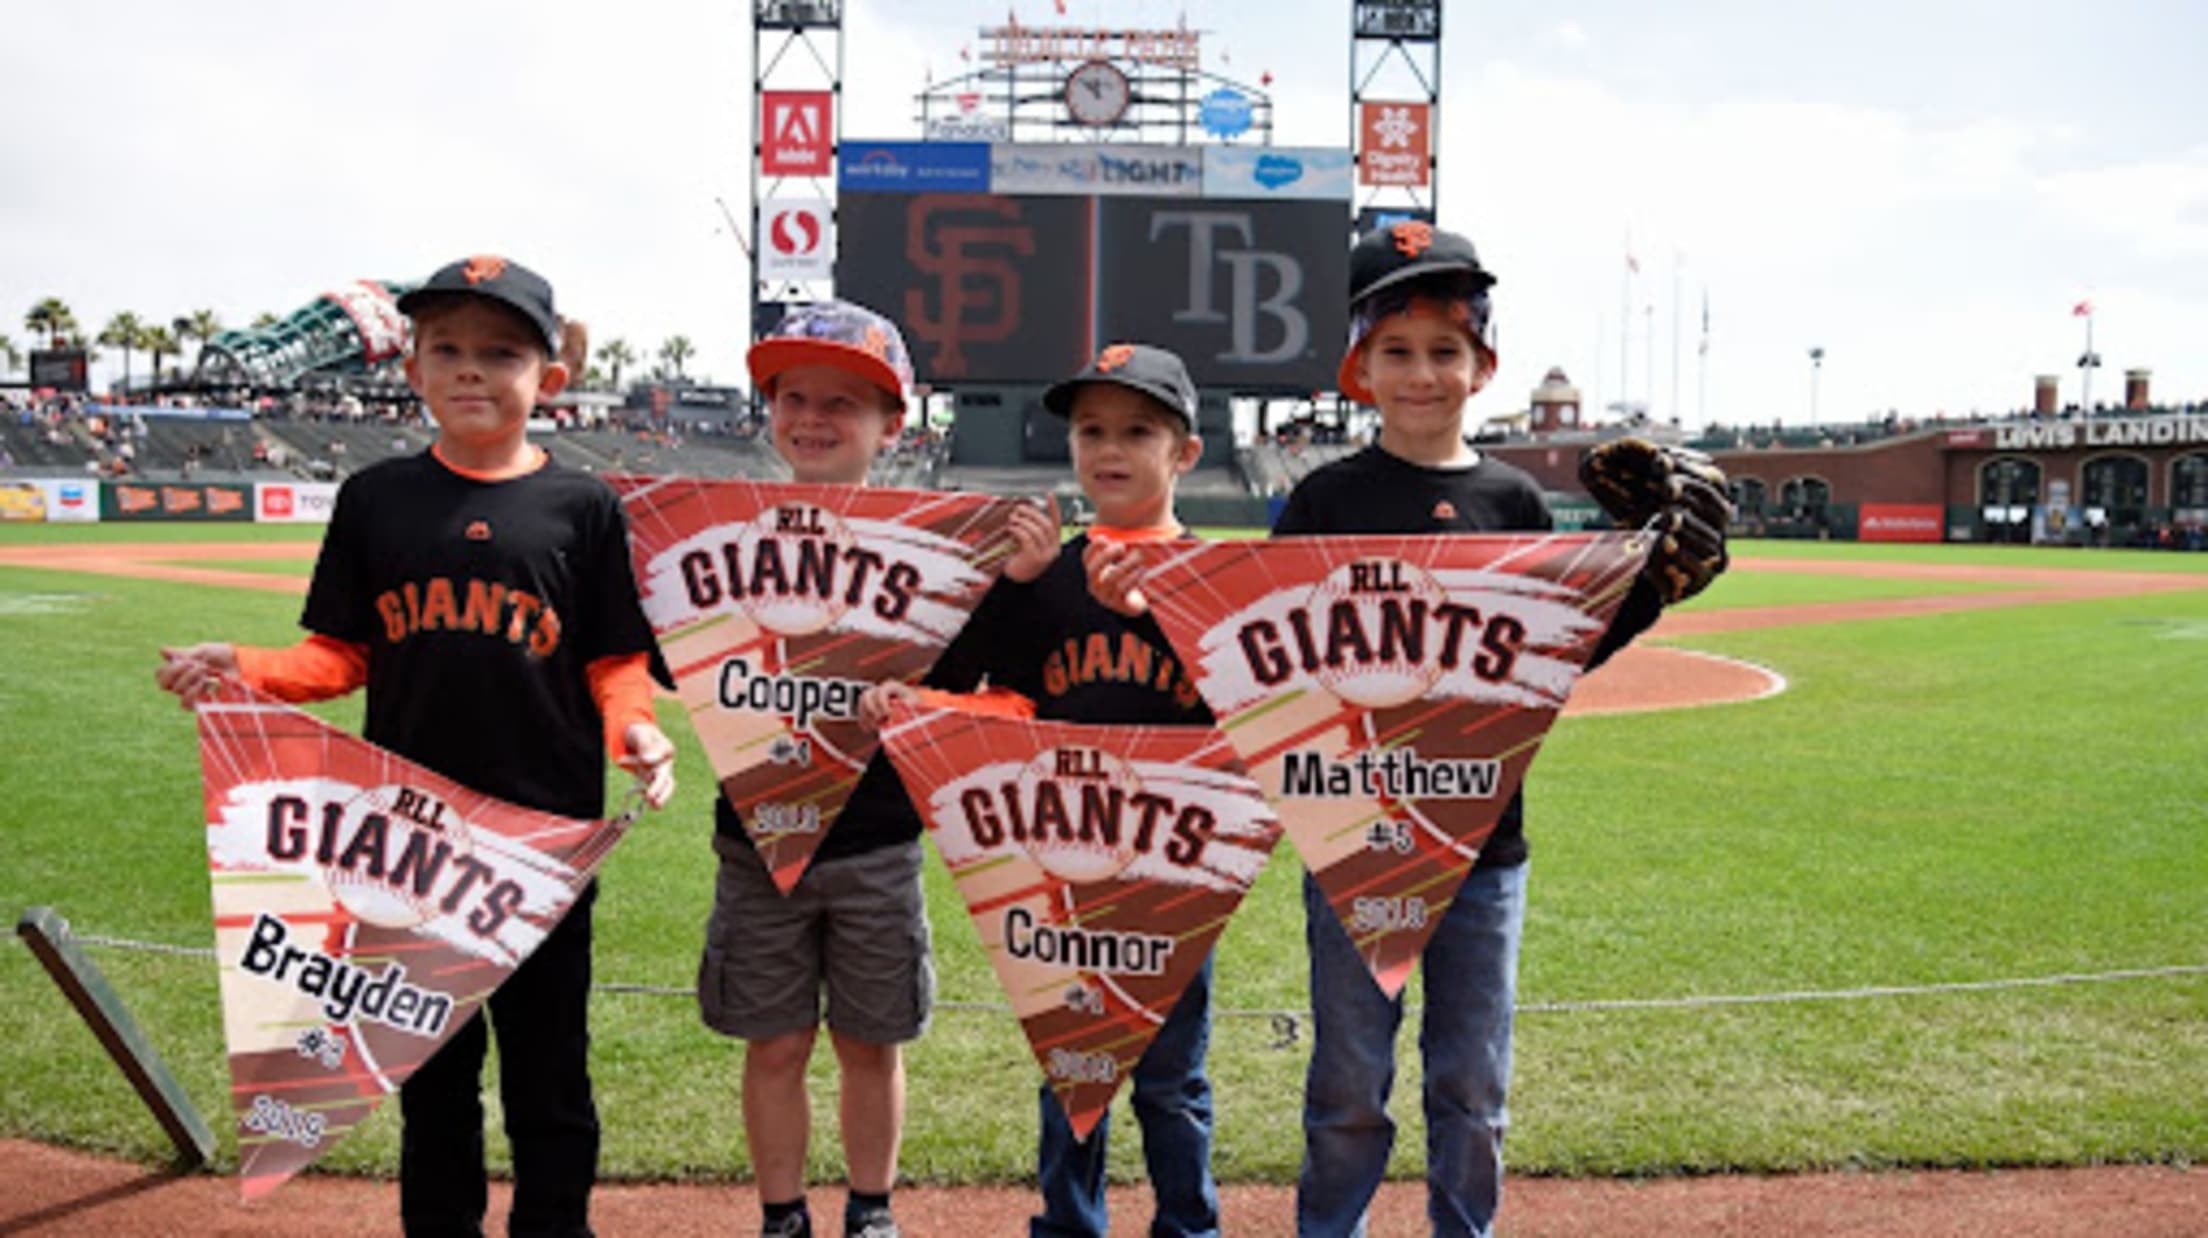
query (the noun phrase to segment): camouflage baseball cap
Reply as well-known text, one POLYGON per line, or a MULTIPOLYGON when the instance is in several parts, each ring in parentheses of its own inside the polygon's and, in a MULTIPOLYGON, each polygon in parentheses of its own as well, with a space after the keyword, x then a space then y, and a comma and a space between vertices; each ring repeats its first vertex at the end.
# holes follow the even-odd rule
POLYGON ((887 391, 902 409, 912 395, 913 369, 907 349, 897 326, 887 318, 853 302, 829 300, 794 307, 770 332, 751 347, 746 360, 755 388, 770 393, 776 376, 791 368, 809 365, 825 365, 852 373, 887 391))

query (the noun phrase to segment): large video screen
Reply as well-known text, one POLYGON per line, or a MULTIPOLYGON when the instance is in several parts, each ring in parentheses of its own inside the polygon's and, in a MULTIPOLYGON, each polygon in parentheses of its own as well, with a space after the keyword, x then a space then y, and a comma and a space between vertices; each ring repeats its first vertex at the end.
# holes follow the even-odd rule
POLYGON ((1349 219, 1346 201, 1109 196, 1026 196, 979 193, 855 192, 846 187, 839 200, 838 293, 895 317, 907 335, 920 379, 938 386, 1055 381, 1077 371, 1105 343, 1135 339, 1177 351, 1200 385, 1245 391, 1306 393, 1331 387, 1345 333, 1349 219))

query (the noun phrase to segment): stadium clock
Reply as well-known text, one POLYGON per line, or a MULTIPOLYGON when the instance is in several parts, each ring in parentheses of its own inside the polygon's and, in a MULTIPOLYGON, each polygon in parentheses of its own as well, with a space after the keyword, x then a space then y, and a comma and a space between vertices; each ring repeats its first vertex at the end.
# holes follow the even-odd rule
POLYGON ((1122 70, 1108 61, 1092 60, 1079 65, 1069 73, 1065 81, 1064 94, 1069 114, 1077 124, 1098 127, 1116 124, 1126 112, 1131 102, 1132 90, 1130 80, 1122 70))

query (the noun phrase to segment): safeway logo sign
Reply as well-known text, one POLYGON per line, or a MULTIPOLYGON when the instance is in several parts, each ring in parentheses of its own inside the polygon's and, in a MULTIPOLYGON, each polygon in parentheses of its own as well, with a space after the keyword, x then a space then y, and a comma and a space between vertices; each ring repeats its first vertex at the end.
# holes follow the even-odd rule
POLYGON ((759 262, 761 278, 773 280, 826 280, 832 277, 834 250, 831 228, 831 206, 823 199, 773 199, 761 205, 759 262))
POLYGON ((766 91, 762 97, 760 153, 761 173, 772 176, 825 176, 832 171, 832 93, 827 91, 766 91))

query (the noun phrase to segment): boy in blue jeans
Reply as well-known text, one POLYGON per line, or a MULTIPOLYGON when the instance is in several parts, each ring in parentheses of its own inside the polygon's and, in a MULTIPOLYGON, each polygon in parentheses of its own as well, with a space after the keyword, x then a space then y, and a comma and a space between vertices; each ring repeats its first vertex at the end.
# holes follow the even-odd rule
MULTIPOLYGON (((1339 389, 1379 408, 1381 429, 1374 445, 1312 472, 1292 491, 1273 534, 1294 535, 1494 533, 1553 529, 1541 488, 1526 473, 1473 451, 1463 437, 1464 408, 1495 372, 1488 292, 1495 282, 1466 238, 1413 221, 1366 235, 1352 249, 1351 340, 1340 370, 1339 389)), ((1500 1200, 1517 958, 1524 916, 1527 854, 1520 797, 1515 795, 1422 953, 1426 982, 1421 1033, 1430 1221, 1435 1235, 1489 1235, 1500 1200)), ((1314 1030, 1305 1104, 1306 1149, 1297 1192, 1298 1234, 1318 1238, 1364 1234, 1367 1207, 1385 1172, 1395 1130, 1385 1107, 1395 1074, 1394 1044, 1404 1004, 1380 990, 1317 883, 1306 872, 1304 885, 1314 1030)), ((1655 621, 1664 603, 1657 576, 1643 572, 1589 662, 1591 670, 1655 621)))

